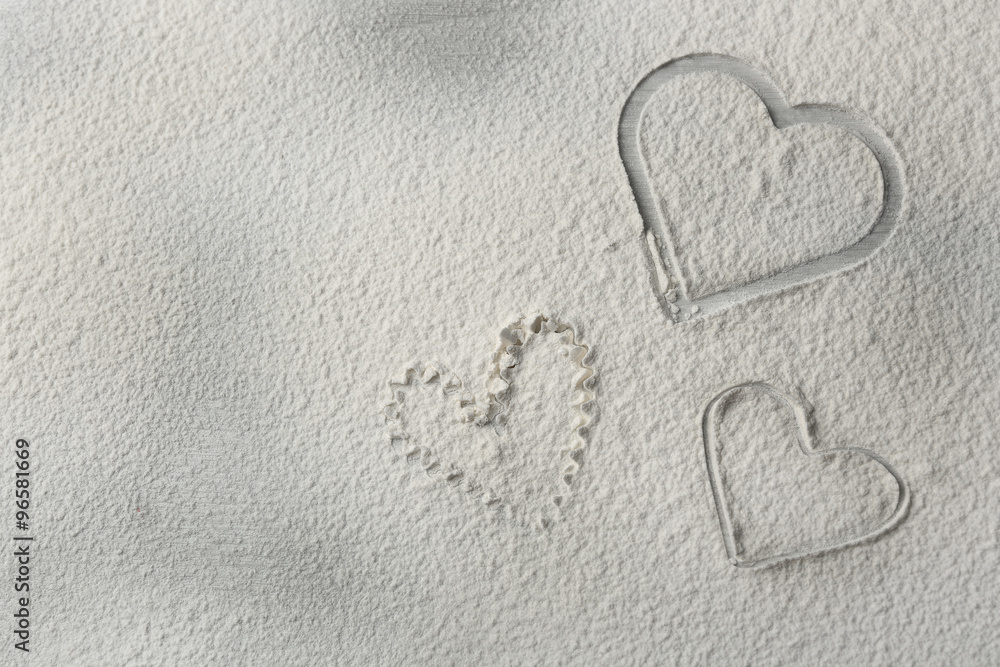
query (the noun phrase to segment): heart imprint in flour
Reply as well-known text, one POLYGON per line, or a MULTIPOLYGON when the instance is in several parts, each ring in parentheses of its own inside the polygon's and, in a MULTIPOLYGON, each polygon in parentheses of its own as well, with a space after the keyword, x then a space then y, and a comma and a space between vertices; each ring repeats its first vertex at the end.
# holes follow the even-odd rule
POLYGON ((903 522, 911 502, 908 486, 892 465, 870 450, 851 447, 817 450, 814 445, 810 406, 760 382, 731 387, 714 398, 704 410, 703 433, 706 461, 727 554, 731 562, 738 567, 761 567, 875 540, 903 522))
POLYGON ((854 267, 870 257, 889 237, 901 214, 905 187, 900 160, 887 136, 859 114, 824 105, 789 106, 780 90, 763 73, 732 57, 701 53, 672 61, 653 71, 638 84, 623 109, 619 129, 619 149, 644 225, 660 302, 674 321, 706 316, 751 299, 775 293, 854 267))
POLYGON ((522 522, 545 527, 561 514, 571 494, 573 478, 579 469, 595 411, 594 372, 587 359, 589 351, 571 326, 540 314, 520 319, 501 331, 482 395, 476 397, 457 376, 438 363, 415 362, 406 367, 400 377, 389 382, 390 402, 383 408, 391 444, 404 459, 436 481, 450 485, 522 522))

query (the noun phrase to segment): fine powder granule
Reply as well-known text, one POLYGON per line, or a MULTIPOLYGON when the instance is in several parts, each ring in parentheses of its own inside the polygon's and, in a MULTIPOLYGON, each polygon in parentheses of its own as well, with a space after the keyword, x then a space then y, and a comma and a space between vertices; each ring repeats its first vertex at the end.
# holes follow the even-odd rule
MULTIPOLYGON (((6 471, 0 481, 4 633, 0 664, 74 665, 571 664, 997 664, 1000 587, 1000 387, 1000 187, 1000 15, 990 2, 518 2, 502 0, 0 1, 0 422, 6 471), (618 151, 617 122, 631 90, 654 67, 697 52, 727 54, 766 73, 792 104, 829 104, 860 114, 885 133, 900 156, 907 188, 904 213, 888 242, 859 267, 688 322, 674 323, 658 299, 641 218, 618 151), (816 449, 864 448, 891 462, 913 492, 909 514, 899 527, 874 541, 757 570, 730 565, 707 469, 701 416, 713 396, 746 382, 765 382, 811 405, 816 449), (481 405, 503 328, 538 313, 570 325, 592 368, 593 410, 567 493, 561 488, 562 450, 572 447, 578 374, 554 338, 524 351, 504 425, 466 423, 429 390, 410 403, 410 436, 474 469, 512 503, 487 503, 433 476, 393 444, 385 410, 392 380, 414 362, 445 367, 481 405), (18 437, 31 445, 31 653, 14 649, 14 450, 18 437)), ((663 92, 649 107, 642 140, 687 278, 698 295, 766 275, 855 242, 878 213, 882 183, 866 148, 834 127, 775 129, 745 86, 708 75, 663 92)), ((717 423, 720 466, 741 552, 750 558, 865 533, 893 511, 894 485, 870 459, 802 456, 788 414, 764 396, 745 396, 728 407, 717 423)))

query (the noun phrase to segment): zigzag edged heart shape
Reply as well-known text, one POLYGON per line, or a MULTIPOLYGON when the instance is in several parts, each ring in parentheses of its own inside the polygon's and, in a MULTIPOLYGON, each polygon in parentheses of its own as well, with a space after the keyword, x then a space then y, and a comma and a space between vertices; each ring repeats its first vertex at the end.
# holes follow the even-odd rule
POLYGON ((906 518, 910 505, 910 487, 892 465, 870 450, 851 447, 835 448, 817 451, 814 447, 810 416, 811 408, 807 403, 798 401, 763 382, 751 382, 728 388, 710 401, 703 412, 702 431, 707 468, 727 554, 730 562, 739 568, 763 568, 790 560, 814 556, 875 540, 899 526, 906 518), (825 457, 846 453, 858 454, 873 460, 883 467, 895 480, 898 490, 896 507, 890 517, 874 530, 837 543, 823 544, 756 560, 746 560, 739 557, 731 512, 725 499, 724 482, 719 472, 718 448, 712 423, 717 423, 718 413, 730 398, 744 391, 761 392, 777 400, 793 413, 797 421, 799 445, 804 455, 812 457, 825 457))
MULTIPOLYGON (((570 495, 572 481, 580 467, 579 454, 587 443, 590 428, 596 408, 594 388, 595 371, 587 362, 589 347, 578 340, 577 333, 571 325, 540 314, 536 314, 522 319, 501 330, 499 344, 494 354, 486 382, 485 398, 478 400, 466 390, 462 381, 439 364, 412 363, 404 369, 402 376, 389 382, 391 399, 383 411, 389 434, 390 444, 403 453, 408 461, 418 465, 430 476, 460 488, 489 505, 502 505, 506 501, 491 488, 472 476, 470 471, 443 459, 431 444, 414 442, 404 426, 403 413, 407 394, 421 385, 436 388, 444 398, 454 402, 456 419, 475 427, 493 426, 497 431, 507 416, 507 398, 513 387, 515 371, 524 350, 530 346, 532 340, 542 336, 557 336, 566 359, 577 368, 573 389, 578 392, 578 401, 570 407, 578 414, 572 429, 572 444, 559 452, 562 460, 558 491, 551 498, 551 507, 558 511, 570 495)), ((537 524, 546 528, 552 520, 550 516, 540 516, 537 524)))
POLYGON ((619 123, 618 139, 621 158, 642 219, 648 244, 650 263, 654 284, 659 283, 657 296, 666 314, 675 322, 710 316, 737 304, 809 283, 822 277, 844 271, 857 266, 872 256, 887 240, 900 219, 906 189, 901 161, 888 138, 883 132, 856 114, 830 106, 810 105, 789 106, 783 95, 767 76, 740 60, 717 54, 694 54, 668 62, 644 77, 630 95, 623 108, 619 123), (642 115, 655 92, 668 81, 678 76, 696 72, 715 72, 733 77, 750 87, 764 103, 776 128, 781 129, 800 124, 826 124, 836 126, 849 132, 865 144, 879 162, 883 183, 883 202, 880 215, 868 234, 851 246, 746 284, 726 289, 691 300, 676 256, 667 221, 656 199, 648 167, 641 148, 640 137, 642 115))

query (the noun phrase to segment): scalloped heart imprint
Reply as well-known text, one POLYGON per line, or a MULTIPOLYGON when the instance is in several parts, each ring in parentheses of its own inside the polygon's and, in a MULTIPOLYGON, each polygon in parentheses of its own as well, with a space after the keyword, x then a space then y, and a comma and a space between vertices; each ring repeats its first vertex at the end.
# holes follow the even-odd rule
MULTIPOLYGON (((728 388, 710 401, 703 412, 702 431, 707 468, 727 555, 732 565, 742 568, 763 568, 790 560, 814 556, 875 540, 899 526, 906 518, 910 505, 910 491, 907 483, 891 464, 869 449, 846 447, 818 450, 814 448, 810 416, 811 408, 804 400, 798 401, 763 382, 751 382, 728 388), (897 487, 896 505, 890 516, 873 529, 837 542, 805 545, 800 548, 758 559, 741 558, 731 509, 727 500, 727 482, 720 473, 719 444, 716 438, 720 414, 728 401, 741 392, 759 392, 775 400, 794 415, 798 432, 798 444, 803 454, 808 457, 828 458, 846 454, 860 455, 877 463, 894 479, 897 487)), ((820 517, 809 517, 814 520, 820 517)))
POLYGON ((859 115, 834 107, 822 105, 805 105, 789 106, 783 95, 767 76, 745 63, 732 57, 715 54, 695 54, 676 59, 657 68, 640 81, 625 103, 620 117, 618 136, 620 154, 644 225, 654 283, 659 285, 657 296, 666 314, 675 322, 689 320, 693 317, 706 317, 752 299, 777 293, 858 266, 873 255, 887 240, 900 219, 905 193, 905 186, 901 162, 887 135, 859 115), (880 214, 868 233, 854 244, 835 252, 741 285, 736 285, 708 295, 691 298, 677 258, 667 221, 656 199, 648 165, 641 150, 640 136, 642 116, 654 93, 674 77, 696 72, 713 72, 733 77, 749 87, 763 102, 776 129, 781 130, 795 125, 812 124, 832 125, 847 131, 864 143, 879 163, 883 184, 883 199, 880 214))
POLYGON ((404 369, 402 376, 389 382, 391 399, 383 411, 392 447, 400 451, 408 462, 420 466, 430 477, 460 489, 491 507, 508 507, 522 518, 527 500, 516 493, 528 488, 537 500, 548 494, 532 523, 544 528, 558 515, 570 495, 573 478, 578 471, 595 409, 594 370, 587 362, 589 347, 581 343, 573 326, 539 314, 524 318, 503 329, 487 376, 485 397, 479 400, 464 388, 462 381, 440 364, 412 363, 404 369), (527 443, 512 443, 507 426, 515 399, 514 376, 527 350, 538 346, 542 339, 551 340, 568 366, 551 377, 571 378, 565 394, 574 398, 567 402, 567 429, 554 424, 550 428, 565 435, 561 445, 544 451, 545 441, 538 446, 543 452, 528 451, 527 459, 517 456, 517 447, 527 443), (525 476, 524 468, 541 456, 554 468, 552 479, 537 471, 538 478, 550 479, 548 483, 527 487, 537 481, 524 481, 521 487, 510 480, 518 475, 525 476), (439 412, 449 403, 452 413, 439 412), (425 421, 414 426, 421 416, 425 421), (423 408, 424 413, 413 414, 423 408))

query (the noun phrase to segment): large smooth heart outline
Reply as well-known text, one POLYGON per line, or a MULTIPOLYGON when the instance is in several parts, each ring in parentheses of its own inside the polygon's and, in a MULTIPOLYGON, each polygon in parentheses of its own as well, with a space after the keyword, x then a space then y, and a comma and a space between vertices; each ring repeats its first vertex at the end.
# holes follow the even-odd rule
POLYGON ((750 382, 728 388, 711 400, 704 409, 702 423, 702 433, 709 478, 729 561, 736 567, 759 569, 791 560, 820 555, 845 548, 873 541, 898 527, 907 517, 911 501, 911 496, 908 484, 890 463, 872 451, 863 448, 846 447, 817 450, 813 447, 813 438, 810 415, 811 407, 804 401, 798 401, 763 382, 750 382), (822 544, 757 560, 747 560, 739 558, 731 514, 724 495, 724 482, 719 472, 718 449, 711 426, 718 412, 730 397, 742 391, 758 391, 770 396, 786 406, 795 416, 798 427, 799 444, 804 455, 812 457, 826 457, 840 453, 860 454, 877 462, 895 479, 898 489, 896 508, 890 517, 874 530, 841 542, 822 544))
POLYGON ((716 54, 693 54, 666 63, 645 76, 633 90, 623 108, 619 122, 618 138, 620 155, 643 222, 649 251, 650 269, 658 299, 667 315, 675 322, 713 315, 741 303, 810 283, 818 279, 856 267, 868 259, 887 241, 900 220, 906 189, 901 161, 886 134, 858 114, 827 105, 804 104, 790 107, 783 94, 767 76, 751 66, 733 57, 716 54), (846 130, 865 144, 878 161, 883 181, 883 204, 878 219, 866 235, 851 246, 754 281, 691 300, 677 257, 667 221, 656 199, 648 167, 641 148, 640 135, 642 117, 646 107, 658 89, 675 77, 697 72, 715 72, 734 77, 752 89, 765 105, 775 128, 779 130, 799 124, 827 124, 846 130))

